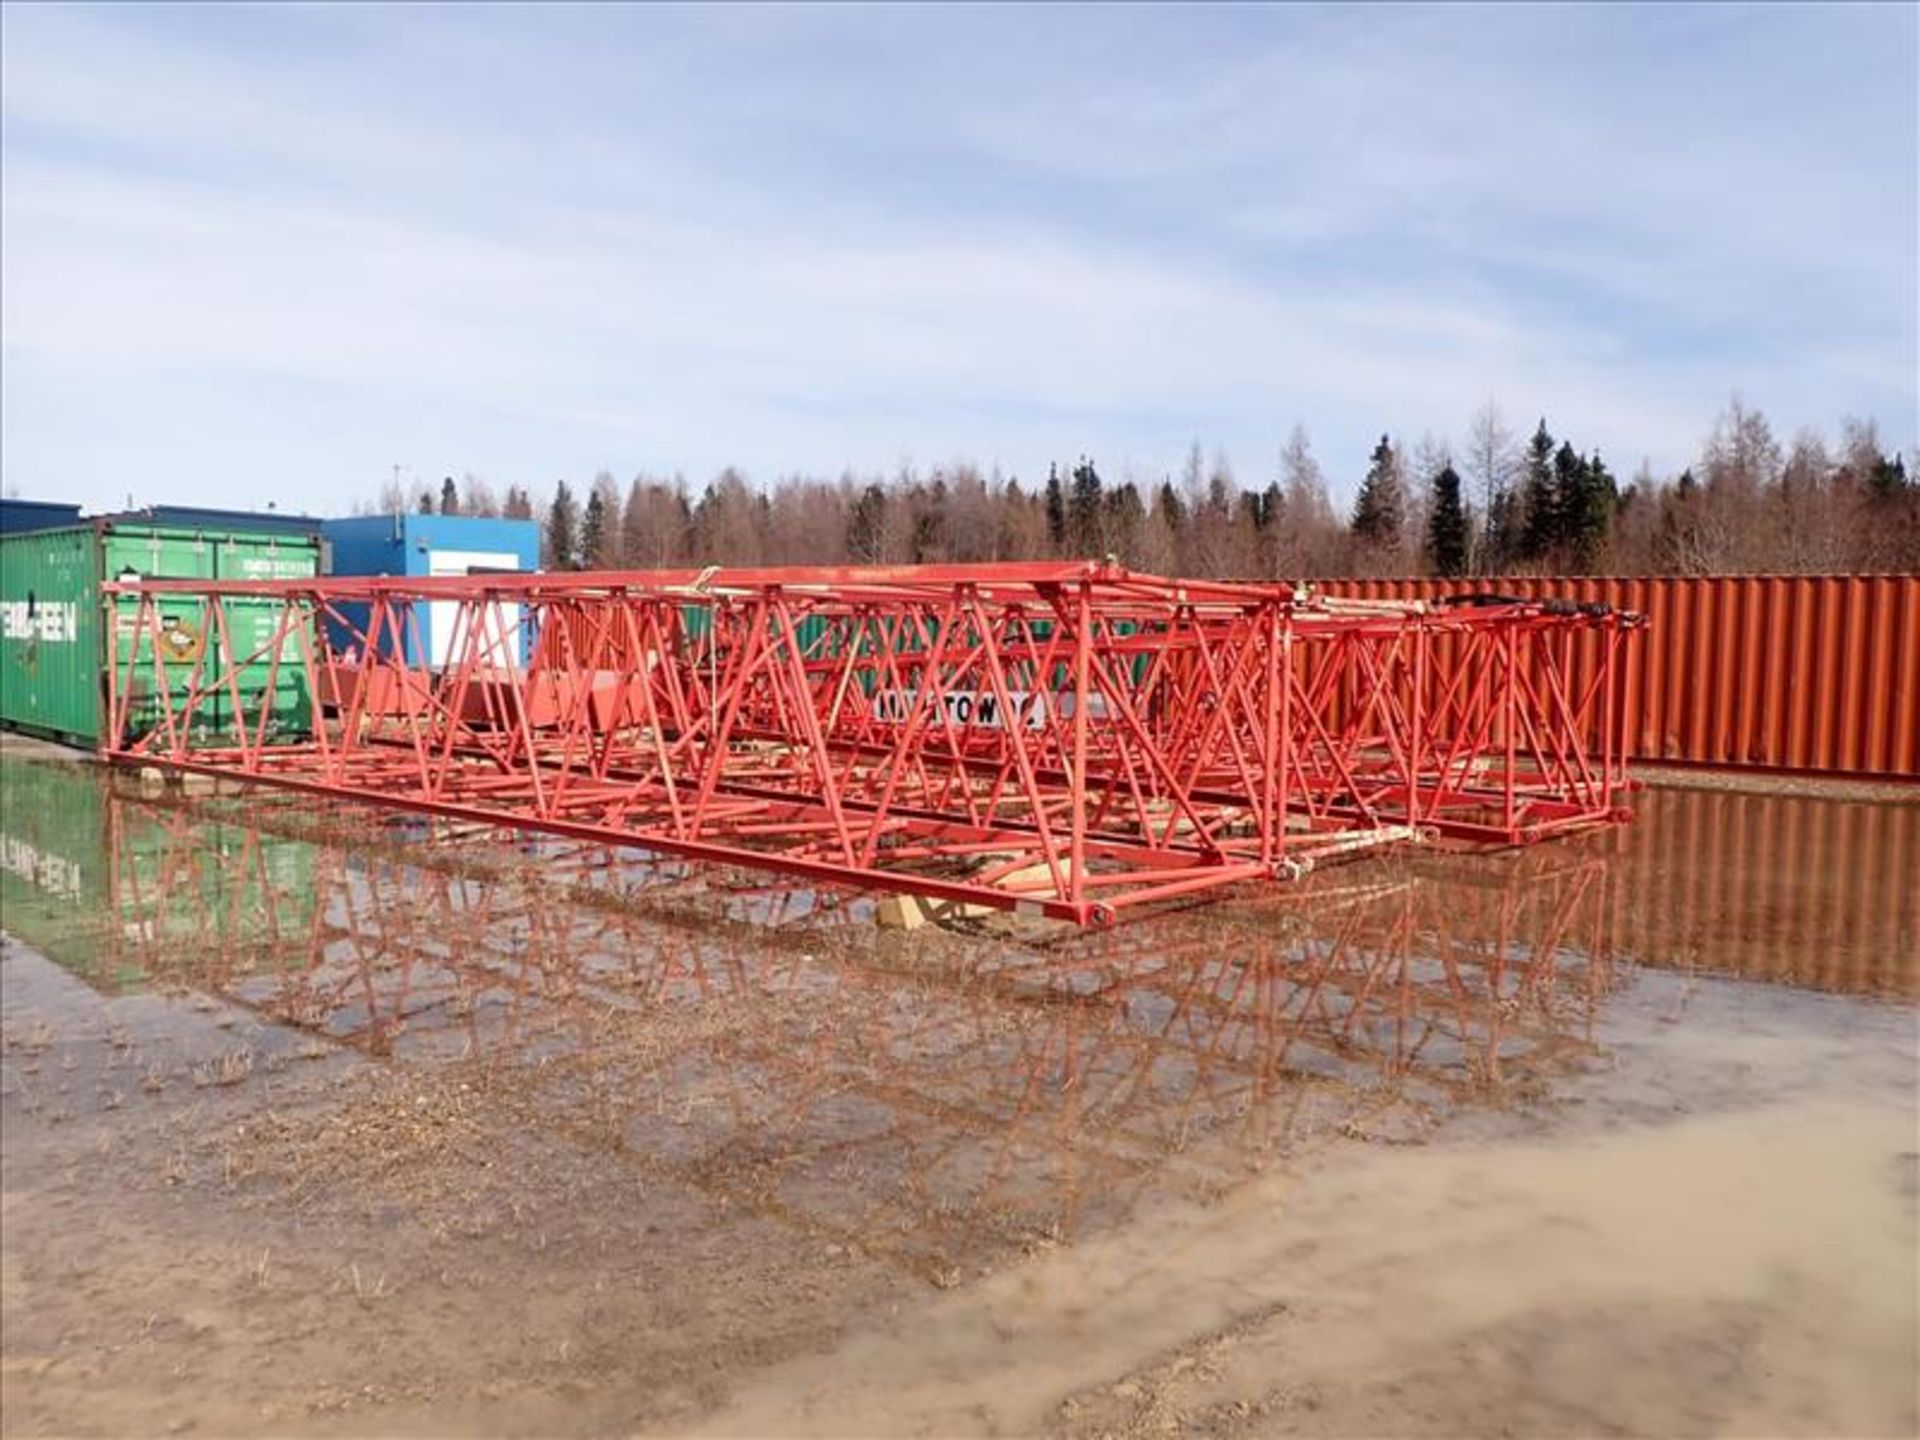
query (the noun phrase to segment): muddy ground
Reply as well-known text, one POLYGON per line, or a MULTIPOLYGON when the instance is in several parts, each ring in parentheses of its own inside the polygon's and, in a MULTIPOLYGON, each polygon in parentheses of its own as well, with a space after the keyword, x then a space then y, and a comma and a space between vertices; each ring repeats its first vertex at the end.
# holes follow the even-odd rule
POLYGON ((1909 1435, 1918 1427, 1916 1024, 1920 805, 1653 791, 1629 830, 1509 856, 1424 855, 1333 870, 1298 893, 1251 895, 1095 938, 1036 931, 878 933, 861 903, 622 856, 231 797, 114 794, 96 774, 1 759, 0 888, 8 937, 0 961, 0 1426, 9 1434, 1564 1434, 1909 1435))

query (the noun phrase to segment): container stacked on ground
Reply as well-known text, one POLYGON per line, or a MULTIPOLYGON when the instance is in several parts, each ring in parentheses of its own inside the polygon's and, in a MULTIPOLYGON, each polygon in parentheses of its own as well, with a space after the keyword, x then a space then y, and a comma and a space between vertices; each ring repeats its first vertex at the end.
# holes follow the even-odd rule
MULTIPOLYGON (((105 723, 111 635, 125 651, 126 605, 103 599, 99 586, 108 579, 299 580, 321 574, 322 548, 314 518, 163 508, 38 529, 14 529, 0 537, 0 724, 88 748, 99 744, 105 723)), ((275 667, 264 657, 241 666, 234 682, 243 694, 243 710, 271 683, 274 724, 296 732, 310 723, 310 698, 296 666, 275 667)), ((239 653, 250 653, 271 634, 277 607, 258 603, 236 609, 228 618, 239 653)), ((195 627, 201 609, 192 596, 177 597, 168 638, 181 658, 195 657, 206 643, 195 627)), ((232 723, 231 706, 217 706, 207 715, 208 724, 232 723)))

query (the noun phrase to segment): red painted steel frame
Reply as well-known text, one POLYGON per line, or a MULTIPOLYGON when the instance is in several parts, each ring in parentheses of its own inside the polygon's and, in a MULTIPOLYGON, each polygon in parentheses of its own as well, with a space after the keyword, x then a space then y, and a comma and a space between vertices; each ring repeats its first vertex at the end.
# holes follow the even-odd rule
POLYGON ((1620 761, 1584 740, 1603 684, 1575 694, 1556 666, 1521 665, 1589 633, 1616 648, 1632 628, 1623 618, 1515 604, 1430 612, 1424 606, 1323 603, 1285 586, 1172 581, 1095 563, 242 582, 145 582, 106 587, 139 602, 112 674, 108 751, 117 761, 163 765, 915 895, 954 905, 1026 910, 1083 924, 1110 924, 1120 910, 1252 880, 1298 875, 1319 861, 1412 838, 1427 829, 1508 843, 1619 817, 1620 761), (308 735, 275 733, 286 672, 296 676, 321 713, 308 735), (417 621, 422 601, 453 602, 445 665, 429 667, 417 621), (249 650, 235 642, 230 601, 275 602, 270 633, 249 650), (205 639, 190 662, 170 658, 162 623, 193 628, 205 639))

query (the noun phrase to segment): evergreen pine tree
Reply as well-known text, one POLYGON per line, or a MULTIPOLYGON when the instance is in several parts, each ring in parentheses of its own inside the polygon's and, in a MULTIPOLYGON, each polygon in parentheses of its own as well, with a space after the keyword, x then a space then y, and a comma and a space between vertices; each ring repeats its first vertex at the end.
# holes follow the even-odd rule
POLYGON ((1083 456, 1072 472, 1072 485, 1069 518, 1069 535, 1074 553, 1085 558, 1099 558, 1104 552, 1101 519, 1103 492, 1102 482, 1089 458, 1083 456))
POLYGON ((1366 545, 1381 550, 1396 548, 1400 543, 1405 504, 1398 462, 1388 437, 1383 434, 1371 457, 1371 462, 1358 496, 1352 522, 1352 533, 1366 545))
POLYGON ((1553 458, 1552 498, 1554 525, 1546 553, 1558 568, 1576 560, 1588 525, 1587 508, 1588 477, 1586 463, 1568 442, 1562 442, 1553 458))
POLYGON ((1050 464, 1048 478, 1045 490, 1045 514, 1049 544, 1053 555, 1065 554, 1068 530, 1065 495, 1057 471, 1057 466, 1050 464))
POLYGON ((1450 463, 1434 477, 1432 501, 1427 540, 1428 561, 1433 574, 1444 577, 1455 577, 1466 573, 1468 556, 1466 519, 1461 496, 1461 479, 1450 463))
POLYGON ((556 570, 571 570, 577 567, 578 544, 576 535, 577 507, 566 481, 562 480, 557 483, 555 494, 547 516, 546 548, 549 568, 556 570))
POLYGON ((924 486, 916 485, 910 494, 911 538, 911 557, 914 563, 928 563, 945 558, 945 535, 948 488, 943 478, 936 475, 932 483, 924 486))
POLYGON ((1276 480, 1269 483, 1259 498, 1258 526, 1255 534, 1254 559, 1257 574, 1263 578, 1278 578, 1282 569, 1283 537, 1288 522, 1286 493, 1280 482, 1276 480))
POLYGON ((1493 495, 1486 521, 1486 536, 1484 574, 1500 575, 1519 556, 1522 542, 1519 496, 1510 489, 1501 489, 1493 495))
POLYGON ((886 498, 884 490, 877 484, 869 484, 852 507, 848 520, 847 549, 852 559, 859 563, 872 564, 883 559, 886 498))
POLYGON ((600 490, 596 487, 590 494, 585 506, 581 527, 579 551, 581 568, 592 568, 603 551, 606 541, 606 508, 600 490))
POLYGON ((1900 498, 1909 486, 1903 456, 1895 454, 1890 457, 1883 457, 1873 465, 1869 475, 1868 491, 1875 500, 1886 501, 1900 498))
POLYGON ((1569 518, 1567 541, 1575 567, 1587 573, 1597 568, 1606 555, 1614 513, 1620 501, 1617 483, 1597 451, 1581 463, 1579 469, 1578 505, 1569 518))
POLYGON ((1700 487, 1690 468, 1682 472, 1672 490, 1663 494, 1657 530, 1657 556, 1662 567, 1674 573, 1697 573, 1700 487))
POLYGON ((1559 519, 1556 506, 1553 479, 1554 441, 1542 417, 1527 447, 1522 496, 1522 515, 1518 552, 1520 559, 1535 561, 1545 558, 1553 549, 1559 535, 1559 519))
POLYGON ((1104 528, 1107 548, 1124 564, 1131 565, 1136 562, 1145 521, 1145 508, 1135 484, 1127 482, 1107 493, 1105 503, 1106 514, 1104 528))
POLYGON ((439 513, 443 515, 455 515, 461 512, 457 485, 451 476, 445 476, 443 480, 440 493, 439 513))
POLYGON ((1159 490, 1156 507, 1164 518, 1170 532, 1178 536, 1183 530, 1187 520, 1187 512, 1185 504, 1177 489, 1170 479, 1165 481, 1159 490))

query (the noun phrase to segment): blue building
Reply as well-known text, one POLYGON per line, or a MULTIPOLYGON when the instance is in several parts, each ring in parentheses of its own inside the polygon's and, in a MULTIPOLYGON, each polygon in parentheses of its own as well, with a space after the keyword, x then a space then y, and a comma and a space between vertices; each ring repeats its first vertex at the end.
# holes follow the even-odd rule
MULTIPOLYGON (((331 550, 330 574, 343 576, 446 576, 538 570, 539 536, 535 521, 472 516, 407 513, 392 515, 325 520, 319 532, 331 550)), ((401 639, 406 658, 417 663, 423 646, 428 664, 446 665, 458 607, 452 602, 422 602, 415 606, 415 623, 401 639)), ((530 636, 520 636, 523 657, 530 647, 530 636)), ((507 616, 505 624, 520 625, 519 616, 507 616)), ((356 624, 364 625, 364 616, 350 616, 356 624)))

